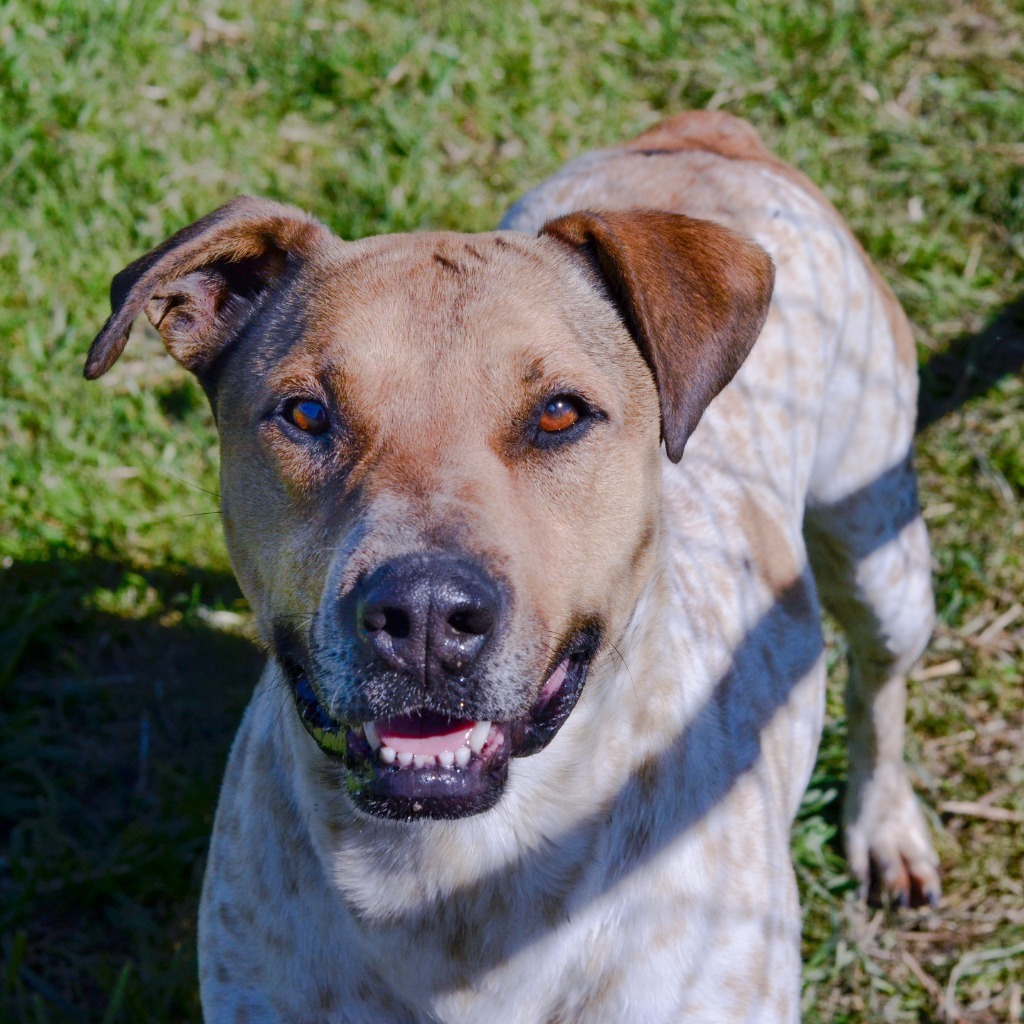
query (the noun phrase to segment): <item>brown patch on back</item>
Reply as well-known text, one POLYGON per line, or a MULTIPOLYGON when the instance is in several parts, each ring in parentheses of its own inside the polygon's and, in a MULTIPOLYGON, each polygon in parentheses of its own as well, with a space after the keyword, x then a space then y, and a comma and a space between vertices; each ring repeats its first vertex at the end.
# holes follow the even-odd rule
POLYGON ((691 151, 711 153, 727 159, 762 163, 779 175, 808 194, 834 214, 839 229, 848 237, 863 260, 883 300, 884 312, 894 338, 901 366, 916 368, 916 348, 907 318, 898 301, 842 218, 822 191, 800 171, 781 160, 766 148, 753 126, 743 120, 719 111, 688 111, 667 118, 633 139, 621 144, 616 148, 640 155, 654 155, 691 151))
POLYGON ((702 150, 732 159, 775 162, 775 158, 764 146, 753 127, 747 122, 724 113, 713 111, 691 111, 675 115, 657 124, 632 140, 619 147, 631 151, 676 152, 690 150, 702 150))

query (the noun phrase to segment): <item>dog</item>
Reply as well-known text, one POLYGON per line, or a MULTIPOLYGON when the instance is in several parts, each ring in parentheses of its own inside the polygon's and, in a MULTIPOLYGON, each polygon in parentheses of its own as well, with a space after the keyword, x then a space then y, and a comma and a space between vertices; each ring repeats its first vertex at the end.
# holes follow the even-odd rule
POLYGON ((109 370, 143 309, 173 355, 205 388, 221 435, 222 516, 232 565, 271 656, 231 751, 209 851, 199 921, 201 997, 208 1022, 249 1022, 789 1022, 800 1017, 800 910, 788 843, 822 730, 825 678, 820 602, 849 636, 849 780, 843 813, 849 865, 865 892, 917 905, 938 897, 937 858, 903 764, 905 675, 924 649, 934 623, 929 551, 910 461, 917 389, 914 344, 902 310, 828 200, 801 174, 770 155, 747 123, 718 112, 679 114, 622 145, 581 156, 518 202, 493 234, 420 233, 343 241, 299 209, 243 196, 186 228, 114 277, 109 319, 89 350, 87 378, 109 370))

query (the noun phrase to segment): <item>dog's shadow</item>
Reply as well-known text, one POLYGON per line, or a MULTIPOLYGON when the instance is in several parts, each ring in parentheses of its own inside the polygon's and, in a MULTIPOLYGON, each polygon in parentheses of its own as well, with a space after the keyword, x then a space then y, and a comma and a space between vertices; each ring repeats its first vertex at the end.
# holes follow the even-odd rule
MULTIPOLYGON (((224 758, 263 659, 255 646, 201 609, 237 602, 238 588, 226 572, 140 570, 112 557, 66 557, 56 554, 50 560, 0 569, 0 705, 3 715, 0 773, 5 780, 0 805, 0 836, 8 853, 0 871, 4 931, 33 943, 66 944, 66 954, 92 964, 137 957, 139 937, 125 922, 148 914, 146 944, 158 962, 186 988, 194 976, 191 912, 183 915, 182 904, 194 905, 224 758), (82 930, 79 924, 114 899, 135 908, 82 930), (126 588, 135 604, 126 612, 108 603, 97 611, 95 595, 126 588)), ((782 650, 768 641, 782 630, 801 595, 784 591, 735 652, 738 664, 774 649, 790 685, 752 701, 749 692, 737 693, 731 671, 720 681, 711 699, 673 746, 659 755, 659 774, 678 778, 687 768, 687 751, 700 748, 709 730, 718 730, 723 716, 743 714, 746 735, 757 736, 820 655, 820 646, 782 650)), ((1024 296, 1006 307, 984 331, 957 340, 921 367, 920 431, 1024 366, 1024 296)), ((656 857, 675 837, 701 820, 758 761, 759 744, 734 749, 730 773, 710 780, 695 802, 680 805, 656 830, 637 837, 630 871, 656 857)), ((104 1005, 111 983, 100 969, 86 980, 50 977, 45 954, 35 964, 30 953, 14 966, 21 981, 70 1021, 80 1016, 73 1006, 104 1005)), ((477 946, 471 967, 474 974, 542 937, 552 923, 541 914, 524 913, 514 940, 498 954, 477 946)), ((519 867, 557 873, 551 850, 527 855, 537 863, 511 865, 474 884, 500 890, 519 867)), ((580 823, 565 842, 585 842, 597 821, 580 823)), ((637 776, 617 798, 623 802, 650 782, 637 776)), ((882 479, 866 489, 886 489, 882 479)))
POLYGON ((0 998, 1 1019, 96 1020, 119 999, 152 1007, 153 1019, 196 1019, 194 913, 219 782, 230 743, 263 661, 255 645, 234 629, 231 610, 241 598, 230 574, 186 568, 179 571, 141 569, 110 555, 74 556, 56 550, 49 559, 14 564, 0 571, 0 893, 0 956, 8 981, 0 998), (51 1016, 30 1009, 40 1000, 51 1016))
POLYGON ((919 433, 970 400, 987 392, 1002 378, 1019 373, 1024 367, 1024 295, 1005 307, 986 328, 977 333, 963 336, 953 341, 947 349, 930 357, 920 370, 921 385, 917 429, 919 433))
MULTIPOLYGON (((50 763, 57 786, 81 792, 88 801, 118 800, 97 783, 124 788, 127 813, 135 798, 152 799, 156 777, 171 766, 186 768, 194 780, 214 790, 239 715, 253 689, 264 658, 247 635, 247 614, 226 610, 243 605, 237 585, 230 574, 193 568, 143 569, 111 556, 72 557, 61 551, 49 559, 14 564, 0 572, 0 705, 4 713, 3 777, 12 784, 39 778, 50 763)), ((24 825, 24 818, 3 821, 16 802, 8 785, 0 809, 4 830, 24 825)))

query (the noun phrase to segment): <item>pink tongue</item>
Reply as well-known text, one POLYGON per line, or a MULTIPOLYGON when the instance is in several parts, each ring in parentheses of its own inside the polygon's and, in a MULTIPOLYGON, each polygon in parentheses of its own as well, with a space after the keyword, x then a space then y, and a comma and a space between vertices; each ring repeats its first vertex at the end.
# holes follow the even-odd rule
POLYGON ((569 666, 569 658, 566 658, 560 663, 544 686, 541 695, 541 700, 545 701, 553 697, 565 680, 569 666))
POLYGON ((396 750, 425 755, 438 755, 447 751, 454 752, 467 743, 470 734, 476 722, 472 720, 456 720, 430 713, 419 715, 409 715, 379 720, 374 723, 381 743, 396 750))

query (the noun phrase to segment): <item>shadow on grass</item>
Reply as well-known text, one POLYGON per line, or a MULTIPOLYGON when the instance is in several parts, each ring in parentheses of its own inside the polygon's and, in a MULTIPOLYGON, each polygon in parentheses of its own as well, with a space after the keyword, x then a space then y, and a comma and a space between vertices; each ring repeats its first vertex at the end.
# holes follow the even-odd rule
POLYGON ((977 333, 954 340, 945 351, 934 355, 920 368, 921 390, 917 423, 918 433, 972 399, 985 393, 1001 379, 1024 369, 1024 295, 1005 307, 988 327, 977 333))
POLYGON ((0 574, 0 857, 0 977, 7 979, 0 1000, 0 1019, 53 1021, 120 1020, 196 1020, 199 1014, 195 990, 194 913, 218 786, 230 742, 263 660, 249 640, 215 628, 202 618, 205 607, 230 607, 241 598, 231 576, 191 569, 146 571, 111 558, 55 558, 14 565, 0 574), (98 594, 131 607, 98 610, 98 594))
MULTIPOLYGON (((14 565, 0 574, 0 844, 0 1019, 16 1021, 196 1020, 199 1014, 195 980, 195 911, 219 782, 230 742, 263 660, 251 642, 212 626, 201 609, 234 606, 240 595, 230 575, 194 570, 140 570, 113 557, 69 558, 56 554, 48 561, 14 565), (109 610, 95 596, 106 593, 109 610)), ((1004 309, 988 329, 958 340, 923 366, 919 432, 1024 366, 1024 297, 1004 309)))

